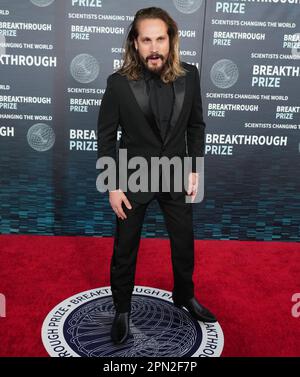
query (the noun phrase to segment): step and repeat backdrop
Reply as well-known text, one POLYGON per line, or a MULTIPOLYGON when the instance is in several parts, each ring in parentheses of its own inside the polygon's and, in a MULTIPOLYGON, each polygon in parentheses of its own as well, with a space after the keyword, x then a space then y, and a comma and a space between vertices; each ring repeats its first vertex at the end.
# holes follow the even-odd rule
MULTIPOLYGON (((203 201, 193 205, 196 238, 205 239, 275 240, 300 241, 300 180, 299 176, 300 130, 300 106, 299 87, 300 65, 300 0, 238 0, 234 1, 196 0, 133 1, 127 0, 0 0, 0 201, 0 233, 23 234, 109 236, 114 235, 115 215, 109 205, 107 194, 101 194, 96 190, 97 118, 108 75, 121 67, 124 42, 128 28, 137 10, 149 6, 157 6, 165 8, 178 24, 180 32, 180 54, 182 60, 197 66, 201 77, 201 87, 206 125, 205 194, 203 201)), ((143 237, 167 237, 163 217, 157 204, 154 200, 148 208, 143 229, 143 237)))

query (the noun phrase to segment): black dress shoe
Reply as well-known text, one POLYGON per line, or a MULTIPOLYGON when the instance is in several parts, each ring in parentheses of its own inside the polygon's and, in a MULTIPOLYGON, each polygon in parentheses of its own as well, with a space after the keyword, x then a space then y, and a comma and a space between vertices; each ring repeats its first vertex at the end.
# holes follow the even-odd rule
POLYGON ((129 312, 126 312, 122 313, 116 312, 115 317, 112 324, 111 331, 111 337, 112 341, 116 344, 120 344, 124 343, 127 339, 129 335, 129 312))
POLYGON ((180 308, 185 307, 189 312, 192 316, 194 318, 200 321, 207 322, 216 322, 217 320, 215 316, 206 308, 197 301, 195 297, 192 298, 185 301, 177 301, 177 300, 173 298, 173 301, 175 306, 180 308))

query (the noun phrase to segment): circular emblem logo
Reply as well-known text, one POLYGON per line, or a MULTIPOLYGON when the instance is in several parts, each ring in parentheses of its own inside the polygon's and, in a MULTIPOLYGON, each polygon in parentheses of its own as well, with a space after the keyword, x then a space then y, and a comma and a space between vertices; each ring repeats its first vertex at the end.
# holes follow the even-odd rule
POLYGON ((193 357, 207 356, 212 357, 220 356, 224 343, 222 330, 219 323, 205 323, 194 320, 187 310, 175 307, 171 299, 172 293, 164 290, 141 286, 135 286, 132 297, 130 321, 130 335, 126 343, 119 345, 113 344, 110 337, 110 332, 115 313, 110 287, 104 287, 83 292, 73 296, 65 300, 52 309, 45 319, 42 328, 42 341, 49 355, 56 357, 193 357))
POLYGON ((224 59, 217 61, 213 66, 210 73, 211 79, 215 86, 220 87, 218 88, 226 89, 232 86, 237 82, 239 75, 239 73, 237 65, 232 61, 228 59, 224 59))
POLYGON ((97 77, 99 73, 99 64, 96 58, 91 55, 87 54, 80 54, 76 56, 72 60, 71 64, 70 69, 72 75, 75 80, 81 83, 89 83, 95 80, 97 77))
POLYGON ((48 6, 54 2, 54 0, 30 0, 33 4, 40 7, 44 7, 48 6))
POLYGON ((34 149, 41 152, 49 150, 54 145, 55 139, 55 135, 53 130, 49 125, 41 123, 38 123, 30 127, 27 133, 27 140, 29 145, 34 149))
POLYGON ((182 13, 187 14, 193 13, 195 12, 201 7, 203 0, 173 0, 174 6, 175 4, 176 9, 182 13))

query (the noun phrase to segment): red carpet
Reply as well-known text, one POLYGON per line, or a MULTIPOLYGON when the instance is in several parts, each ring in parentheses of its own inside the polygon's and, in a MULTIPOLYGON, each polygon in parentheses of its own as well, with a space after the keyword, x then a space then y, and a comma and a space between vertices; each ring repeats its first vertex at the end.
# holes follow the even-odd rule
MULTIPOLYGON (((194 277, 197 298, 216 314, 223 329, 225 342, 222 356, 300 356, 300 318, 294 318, 291 314, 292 303, 291 298, 293 294, 300 291, 300 245, 295 243, 228 241, 196 241, 196 261, 194 277)), ((5 318, 0 318, 0 356, 46 356, 40 337, 41 326, 46 315, 57 303, 74 294, 93 288, 109 285, 109 268, 113 239, 109 238, 28 236, 1 235, 0 240, 0 292, 6 296, 7 313, 5 318)), ((136 284, 172 290, 172 275, 168 240, 152 239, 142 239, 139 253, 136 280, 136 284)))

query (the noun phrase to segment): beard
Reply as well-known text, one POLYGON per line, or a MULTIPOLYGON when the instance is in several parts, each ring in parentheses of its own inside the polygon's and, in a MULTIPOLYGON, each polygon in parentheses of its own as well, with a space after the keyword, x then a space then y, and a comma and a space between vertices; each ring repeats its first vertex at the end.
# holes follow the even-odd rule
POLYGON ((150 71, 157 74, 161 74, 163 71, 166 65, 166 60, 163 55, 159 54, 154 54, 147 56, 146 59, 141 56, 140 57, 141 60, 145 68, 146 68, 150 71), (157 65, 151 65, 150 60, 150 59, 154 59, 152 58, 156 58, 156 60, 160 60, 162 62, 159 66, 157 65))

